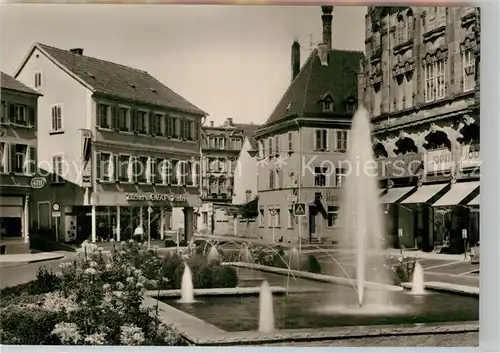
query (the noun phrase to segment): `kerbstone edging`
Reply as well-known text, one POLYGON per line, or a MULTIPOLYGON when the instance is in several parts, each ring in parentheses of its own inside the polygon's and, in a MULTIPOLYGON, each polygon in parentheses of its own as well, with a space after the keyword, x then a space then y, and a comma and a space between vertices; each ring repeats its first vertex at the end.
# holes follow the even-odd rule
MULTIPOLYGON (((440 282, 424 282, 424 288, 431 291, 444 292, 470 296, 479 296, 480 290, 478 287, 468 286, 448 283, 440 282)), ((401 287, 407 289, 412 289, 412 283, 405 282, 401 284, 401 287)))
MULTIPOLYGON (((194 296, 220 296, 243 295, 251 295, 260 293, 260 287, 234 287, 232 288, 198 288, 193 290, 194 296)), ((181 297, 181 289, 175 289, 173 290, 147 291, 146 295, 154 297, 181 297)), ((270 288, 271 293, 276 294, 282 294, 287 293, 287 290, 282 287, 274 286, 270 288)))
MULTIPOLYGON (((346 278, 308 272, 296 270, 292 270, 281 268, 241 262, 228 262, 226 263, 222 263, 223 265, 239 267, 245 268, 278 274, 294 276, 305 279, 309 279, 318 281, 338 284, 342 285, 353 286, 350 280, 346 278)), ((365 284, 366 288, 373 289, 378 289, 390 291, 401 291, 405 290, 401 286, 397 286, 367 281, 365 284)))

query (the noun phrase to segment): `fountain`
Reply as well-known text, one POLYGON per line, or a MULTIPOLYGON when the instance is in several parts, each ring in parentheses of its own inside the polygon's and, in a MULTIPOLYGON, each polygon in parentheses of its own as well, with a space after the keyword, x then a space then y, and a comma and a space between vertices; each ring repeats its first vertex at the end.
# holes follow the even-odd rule
POLYGON ((414 267, 412 278, 412 287, 411 294, 417 295, 421 295, 425 294, 424 278, 424 274, 423 269, 421 265, 418 261, 416 261, 414 267))
POLYGON ((240 250, 239 256, 239 260, 248 263, 252 263, 252 255, 248 245, 245 244, 240 250))
POLYGON ((273 303, 272 294, 269 285, 267 281, 263 281, 260 290, 260 294, 259 301, 260 305, 259 320, 259 331, 265 333, 271 333, 274 329, 274 320, 273 303))
MULTIPOLYGON (((368 249, 376 253, 383 250, 383 218, 379 203, 379 194, 377 170, 377 165, 374 160, 371 143, 369 116, 367 110, 361 106, 354 115, 351 130, 347 163, 348 170, 344 189, 343 202, 340 211, 340 217, 346 225, 351 225, 350 229, 345 231, 343 237, 340 242, 344 247, 349 248, 355 243, 356 263, 356 277, 358 300, 358 305, 362 307, 366 300, 364 292, 366 277, 368 249)), ((370 266, 380 269, 375 272, 375 282, 389 283, 387 274, 383 269, 383 256, 378 256, 371 260, 370 266)), ((385 305, 389 303, 387 291, 379 291, 370 297, 370 305, 385 305)))
POLYGON ((296 270, 300 269, 300 254, 297 248, 293 247, 289 252, 289 264, 288 264, 290 268, 296 270))
POLYGON ((207 258, 207 259, 209 262, 218 261, 220 257, 220 255, 215 245, 212 245, 208 253, 207 258))
POLYGON ((194 301, 194 291, 193 286, 191 269, 189 267, 187 263, 185 263, 185 266, 183 274, 181 281, 181 299, 178 301, 181 303, 193 303, 194 301))

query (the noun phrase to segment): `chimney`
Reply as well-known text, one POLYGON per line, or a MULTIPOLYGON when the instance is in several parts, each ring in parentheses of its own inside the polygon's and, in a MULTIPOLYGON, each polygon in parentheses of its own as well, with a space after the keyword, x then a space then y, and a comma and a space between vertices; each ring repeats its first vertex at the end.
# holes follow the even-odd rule
POLYGON ((210 121, 210 127, 214 127, 214 121, 210 121))
POLYGON ((327 45, 328 44, 322 43, 318 45, 317 50, 318 55, 320 62, 322 66, 328 66, 328 49, 327 45))
POLYGON ((323 43, 327 45, 327 49, 330 50, 332 49, 332 16, 333 6, 322 6, 322 10, 323 36, 323 43))
POLYGON ((69 51, 75 54, 82 55, 83 55, 83 48, 72 48, 74 49, 70 49, 69 51))
POLYGON ((292 77, 292 81, 295 79, 298 74, 300 70, 300 44, 295 40, 292 45, 291 57, 292 77))
POLYGON ((231 118, 227 118, 226 121, 226 125, 229 126, 233 126, 233 119, 231 118))

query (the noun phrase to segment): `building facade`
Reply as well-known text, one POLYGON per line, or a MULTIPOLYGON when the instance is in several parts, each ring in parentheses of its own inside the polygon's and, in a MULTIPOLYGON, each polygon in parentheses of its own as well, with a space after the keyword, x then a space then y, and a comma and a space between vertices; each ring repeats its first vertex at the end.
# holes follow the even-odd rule
POLYGON ((198 212, 198 230, 203 233, 221 235, 234 235, 237 230, 234 226, 237 206, 252 200, 256 195, 256 174, 257 170, 256 163, 249 152, 253 149, 252 142, 254 142, 252 135, 260 125, 235 123, 232 118, 227 118, 222 126, 214 126, 212 120, 208 126, 203 126, 202 155, 202 180, 200 192, 203 203, 198 212))
POLYGON ((170 226, 172 209, 179 208, 184 210, 185 237, 190 239, 194 226, 194 207, 199 206, 198 184, 200 149, 200 124, 206 114, 144 71, 83 55, 83 49, 64 50, 37 43, 30 50, 17 72, 16 77, 27 85, 32 85, 39 80, 39 91, 44 94, 39 106, 38 150, 39 154, 38 166, 51 177, 48 186, 36 192, 37 214, 36 229, 53 229, 57 241, 93 240, 107 239, 124 240, 129 239, 142 232, 143 236, 162 237, 170 226))
MULTIPOLYGON (((33 202, 31 197, 33 189, 32 185, 38 186, 36 181, 32 179, 36 176, 37 146, 37 104, 40 94, 35 90, 23 84, 7 74, 0 72, 0 95, 1 99, 0 120, 0 246, 2 250, 2 254, 25 253, 29 252, 29 220, 33 212, 33 202)), ((37 181, 43 184, 43 178, 37 181)))
POLYGON ((336 241, 342 232, 342 221, 338 217, 346 171, 342 163, 345 159, 348 146, 349 132, 358 99, 358 83, 357 79, 362 53, 332 49, 331 33, 332 13, 333 7, 322 5, 323 41, 310 55, 301 69, 300 60, 300 45, 296 41, 292 45, 292 82, 266 122, 254 135, 258 143, 258 154, 259 236, 264 239, 285 243, 312 242, 319 240, 336 241), (296 216, 293 211, 293 203, 306 203, 306 216, 296 216))
POLYGON ((387 229, 391 245, 431 250, 444 248, 452 252, 459 252, 464 250, 464 239, 471 244, 478 241, 478 206, 474 201, 479 192, 479 170, 481 162, 479 144, 479 116, 474 99, 476 83, 476 51, 478 47, 478 33, 473 29, 479 24, 478 9, 471 7, 369 7, 366 19, 366 59, 364 65, 364 75, 360 76, 365 88, 362 100, 371 113, 373 128, 373 148, 375 156, 379 160, 381 183, 383 188, 382 203, 386 205, 387 229))

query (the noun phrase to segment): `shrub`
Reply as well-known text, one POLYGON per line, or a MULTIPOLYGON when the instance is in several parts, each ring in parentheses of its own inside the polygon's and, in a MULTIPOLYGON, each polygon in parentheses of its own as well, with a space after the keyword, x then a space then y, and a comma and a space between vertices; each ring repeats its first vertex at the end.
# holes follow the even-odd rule
POLYGON ((238 284, 238 278, 237 273, 235 268, 226 266, 219 266, 213 269, 212 276, 212 283, 214 288, 225 288, 236 287, 238 284))
POLYGON ((399 285, 402 283, 411 281, 415 264, 415 262, 404 256, 401 256, 397 258, 390 258, 394 261, 395 259, 396 263, 385 267, 388 269, 391 276, 392 280, 395 285, 399 285))

